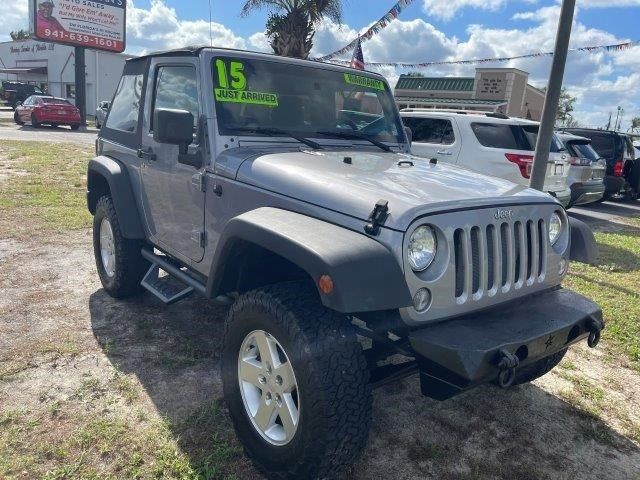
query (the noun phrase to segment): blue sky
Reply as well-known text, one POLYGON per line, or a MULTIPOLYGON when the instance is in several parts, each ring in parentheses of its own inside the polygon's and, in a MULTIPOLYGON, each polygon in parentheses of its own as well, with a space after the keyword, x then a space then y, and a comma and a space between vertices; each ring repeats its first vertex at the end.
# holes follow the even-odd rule
MULTIPOLYGON (((524 22, 510 20, 513 15, 523 10, 523 5, 532 2, 512 2, 495 11, 486 11, 471 9, 460 11, 452 21, 443 21, 436 17, 432 17, 423 9, 420 1, 414 1, 402 14, 402 20, 412 20, 418 17, 427 21, 448 35, 464 36, 468 23, 480 23, 489 27, 504 27, 507 23, 517 27, 524 22)), ((581 15, 582 21, 589 26, 615 32, 620 36, 640 39, 640 5, 631 13, 627 7, 607 8, 605 16, 602 9, 585 10, 581 15)), ((227 25, 233 25, 233 31, 242 36, 249 36, 264 27, 264 19, 259 15, 252 15, 247 18, 240 18, 241 2, 227 2, 220 0, 212 0, 213 12, 213 21, 227 25)), ((380 17, 393 5, 393 1, 383 0, 349 0, 345 1, 344 17, 345 23, 354 28, 365 28, 376 16, 380 17)), ((207 0, 169 0, 164 3, 179 12, 184 19, 193 20, 209 17, 209 4, 207 0)), ((149 8, 151 2, 147 0, 137 0, 136 7, 149 8)), ((539 5, 552 4, 554 2, 540 2, 539 5)), ((578 7, 582 3, 578 0, 578 7)))
MULTIPOLYGON (((420 18, 430 23, 449 36, 464 36, 468 23, 480 23, 488 27, 502 28, 508 25, 515 27, 524 26, 525 22, 510 19, 517 13, 532 5, 551 5, 556 2, 511 2, 494 11, 484 11, 470 8, 459 11, 453 20, 443 21, 436 16, 430 16, 423 8, 422 2, 415 0, 401 15, 402 20, 409 20, 420 18)), ((582 22, 592 27, 614 32, 619 36, 640 40, 640 6, 630 10, 629 7, 617 7, 602 9, 584 9, 581 14, 582 22)), ((235 32, 242 36, 248 36, 263 28, 264 23, 263 16, 253 15, 247 18, 240 18, 241 2, 233 2, 218 0, 212 0, 213 21, 227 25, 232 25, 235 32)), ((364 28, 372 21, 382 16, 393 4, 393 0, 347 0, 344 4, 344 22, 354 28, 364 28)), ((165 4, 177 10, 186 20, 195 20, 209 17, 208 0, 167 0, 165 4)), ((149 8, 151 2, 147 0, 137 0, 136 7, 149 8)), ((578 0, 577 4, 579 8, 582 1, 578 0)))
MULTIPOLYGON (((414 0, 395 21, 379 34, 363 44, 365 62, 417 62, 512 56, 553 49, 559 14, 559 0, 414 0)), ((625 111, 624 129, 633 116, 640 116, 640 44, 631 49, 619 53, 569 54, 564 84, 578 100, 575 117, 580 124, 587 126, 604 126, 610 112, 621 106, 625 111)), ((137 54, 157 50, 209 43, 209 0, 128 0, 128 53, 137 54)), ((572 47, 618 43, 633 40, 640 40, 640 0, 578 0, 571 40, 572 47)), ((215 46, 264 51, 271 50, 263 32, 267 9, 245 18, 239 17, 243 1, 213 0, 213 42, 215 46)), ((398 0, 344 0, 344 22, 339 26, 326 21, 319 25, 314 41, 313 57, 329 53, 347 44, 385 13, 398 0)), ((551 58, 544 57, 483 66, 502 66, 519 68, 530 73, 529 82, 541 88, 547 83, 551 58)), ((0 29, 0 41, 7 40, 9 31, 26 27, 27 0, 14 0, 12 9, 3 11, 3 23, 10 28, 0 29)), ((474 76, 475 66, 450 66, 425 69, 423 74, 433 76, 474 76)), ((386 67, 378 69, 393 85, 404 69, 386 67)))

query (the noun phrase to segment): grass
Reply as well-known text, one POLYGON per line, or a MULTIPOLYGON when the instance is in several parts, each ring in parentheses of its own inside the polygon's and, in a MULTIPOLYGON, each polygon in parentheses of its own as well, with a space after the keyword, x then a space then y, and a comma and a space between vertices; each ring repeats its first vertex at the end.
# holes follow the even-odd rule
POLYGON ((632 219, 628 230, 613 232, 595 232, 600 250, 600 265, 592 266, 574 262, 564 285, 594 300, 602 307, 606 323, 603 338, 613 354, 624 354, 634 369, 640 373, 640 233, 633 224, 638 223, 640 219, 632 219))
POLYGON ((92 149, 88 147, 36 142, 0 141, 0 212, 0 228, 2 236, 17 237, 30 236, 37 232, 58 232, 89 227, 91 218, 86 208, 86 164, 93 154, 92 149))
MULTIPOLYGON (((172 419, 163 417, 159 410, 149 405, 150 393, 144 390, 144 383, 129 370, 102 363, 98 371, 69 373, 74 389, 62 395, 58 389, 35 393, 40 399, 28 408, 11 408, 0 404, 0 478, 32 478, 55 479, 80 479, 159 478, 192 480, 249 478, 252 474, 218 398, 172 419)), ((92 154, 91 148, 58 144, 0 141, 0 237, 18 237, 90 227, 90 216, 85 207, 86 165, 92 154)), ((621 358, 640 373, 640 218, 628 219, 628 227, 614 232, 596 232, 601 254, 600 266, 573 263, 565 285, 594 300, 602 306, 607 325, 603 335, 603 348, 618 366, 621 358)), ((60 331, 55 339, 21 342, 25 355, 11 352, 0 353, 0 382, 24 381, 43 369, 34 359, 77 358, 87 353, 85 344, 60 331)), ((577 365, 566 359, 556 371, 571 386, 560 395, 594 422, 584 422, 584 436, 601 442, 614 444, 604 424, 595 420, 610 410, 613 397, 596 382, 582 377, 577 365)), ((211 358, 213 348, 176 335, 158 353, 141 359, 144 368, 164 378, 181 374, 211 358)), ((451 454, 451 446, 417 440, 406 452, 411 461, 438 461, 451 454)), ((119 340, 107 339, 97 347, 102 355, 112 357, 127 348, 119 340)), ((459 478, 483 478, 492 473, 501 477, 502 471, 492 472, 483 464, 471 466, 469 472, 461 472, 459 478)), ((149 337, 158 327, 153 321, 142 322, 130 327, 136 336, 149 337)), ((640 443, 640 427, 635 419, 620 416, 629 437, 640 443)), ((528 463, 522 466, 522 476, 536 467, 528 463)))
POLYGON ((101 412, 96 416, 85 402, 79 406, 75 395, 64 401, 59 400, 37 410, 17 409, 0 412, 0 478, 18 477, 24 472, 29 472, 29 477, 54 480, 87 479, 154 478, 192 480, 217 479, 234 480, 244 461, 241 448, 229 433, 226 416, 216 402, 195 411, 176 424, 157 416, 125 414, 125 411, 105 408, 105 398, 118 392, 89 378, 79 389, 86 392, 100 391, 102 395, 91 397, 91 407, 101 412))

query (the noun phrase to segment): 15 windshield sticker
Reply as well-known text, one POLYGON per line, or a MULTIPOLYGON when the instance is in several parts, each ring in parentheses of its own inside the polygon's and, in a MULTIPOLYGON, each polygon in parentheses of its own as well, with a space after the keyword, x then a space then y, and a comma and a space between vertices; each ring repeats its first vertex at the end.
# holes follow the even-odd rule
POLYGON ((226 61, 218 58, 215 63, 218 78, 219 88, 214 89, 216 101, 221 102, 238 103, 255 105, 259 105, 267 107, 278 107, 278 97, 275 93, 263 92, 258 92, 246 90, 247 82, 244 72, 244 64, 237 61, 224 62, 226 61))
POLYGON ((384 91, 385 90, 383 82, 379 80, 364 76, 345 73, 344 76, 345 81, 347 84, 384 91))

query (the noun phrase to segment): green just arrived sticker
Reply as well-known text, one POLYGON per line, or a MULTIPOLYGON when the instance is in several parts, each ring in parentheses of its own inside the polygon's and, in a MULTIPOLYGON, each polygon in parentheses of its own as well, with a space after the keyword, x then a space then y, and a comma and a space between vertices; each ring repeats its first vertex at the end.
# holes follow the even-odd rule
POLYGON ((379 80, 364 76, 357 75, 346 73, 344 75, 345 82, 348 84, 355 85, 362 87, 380 90, 384 90, 384 83, 379 80))
POLYGON ((240 103, 258 105, 273 107, 278 107, 278 99, 277 94, 261 92, 255 92, 243 90, 236 90, 220 88, 215 88, 215 94, 216 100, 220 102, 240 103))

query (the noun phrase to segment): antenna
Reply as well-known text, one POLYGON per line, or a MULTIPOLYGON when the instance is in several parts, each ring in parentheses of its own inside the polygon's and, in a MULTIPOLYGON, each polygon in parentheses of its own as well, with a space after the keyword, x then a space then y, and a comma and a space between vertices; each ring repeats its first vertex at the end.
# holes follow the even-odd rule
POLYGON ((210 43, 211 48, 213 45, 212 26, 212 0, 209 0, 209 23, 210 43))

